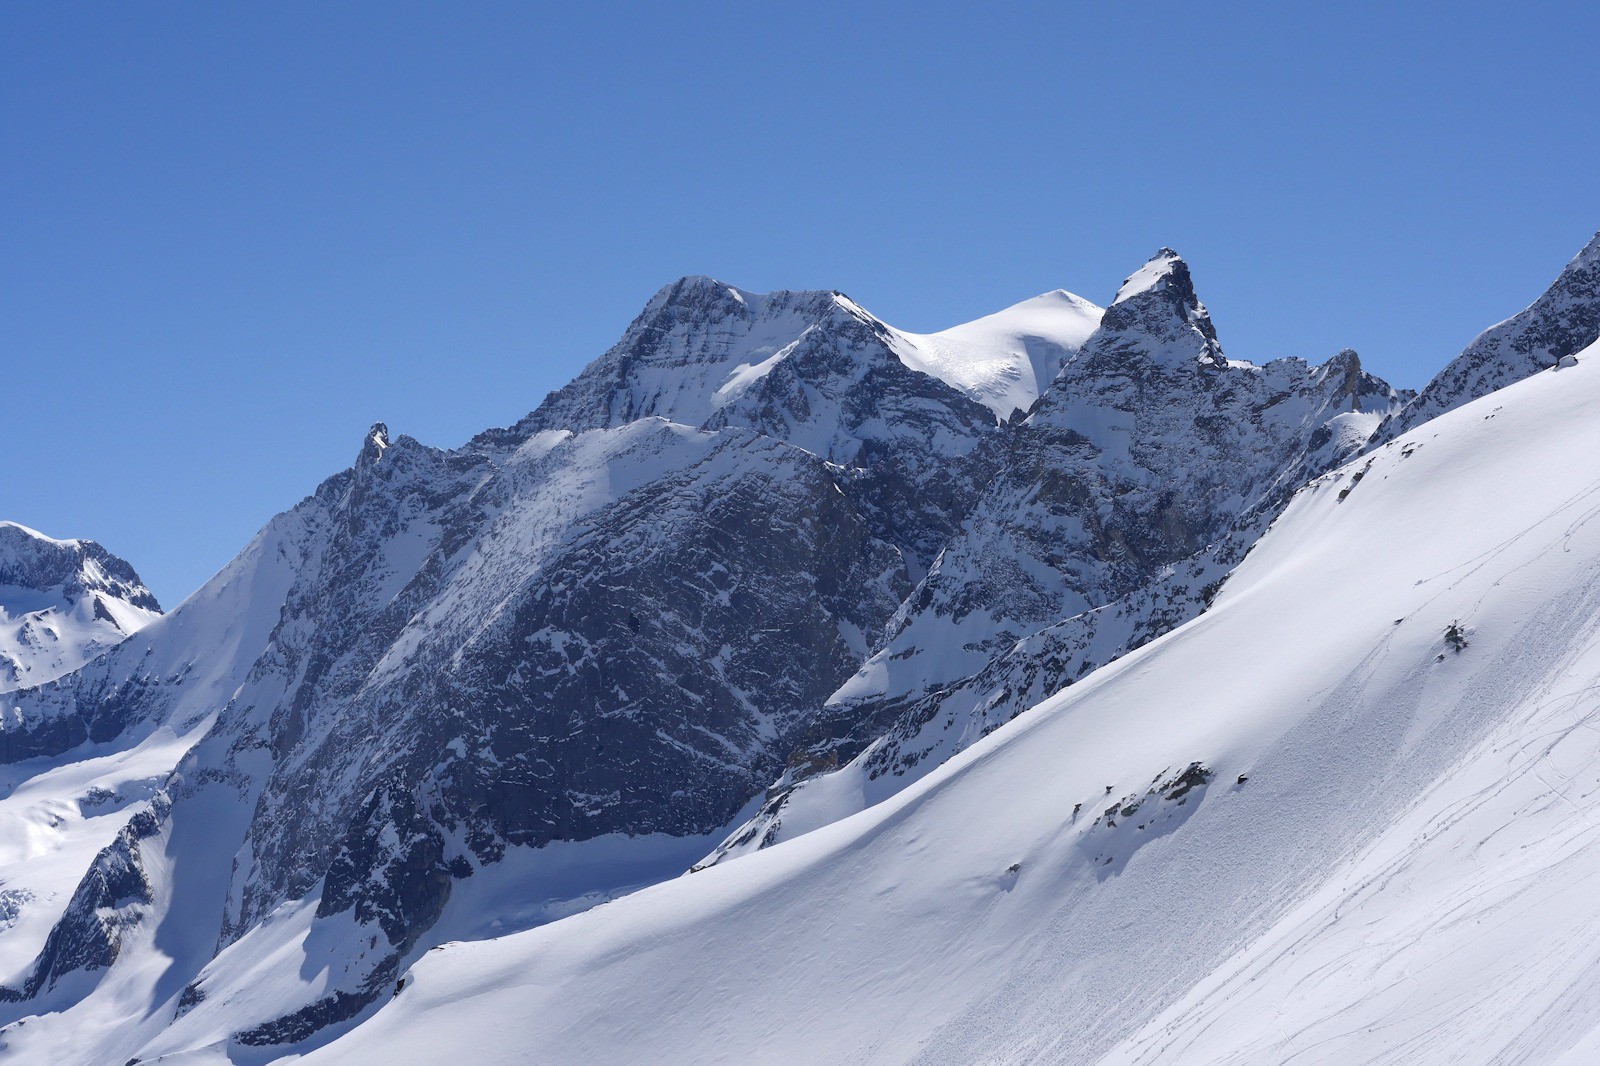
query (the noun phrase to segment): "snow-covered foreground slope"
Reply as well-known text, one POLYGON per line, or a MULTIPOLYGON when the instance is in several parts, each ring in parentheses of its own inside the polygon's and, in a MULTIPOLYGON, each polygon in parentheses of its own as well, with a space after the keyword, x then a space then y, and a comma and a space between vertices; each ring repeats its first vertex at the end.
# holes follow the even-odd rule
POLYGON ((92 541, 55 539, 14 522, 0 521, 0 693, 49 681, 76 669, 161 615, 159 604, 129 564, 92 541))
POLYGON ((1583 1061, 1596 1048, 1600 850, 1590 846, 1600 790, 1600 469, 1578 458, 1600 451, 1600 360, 1590 349, 1573 367, 1541 373, 1429 423, 1302 491, 1203 616, 1050 699, 884 804, 766 851, 672 881, 539 929, 480 944, 449 944, 425 957, 378 1015, 306 1062, 1069 1061, 1222 1062, 1583 1061))

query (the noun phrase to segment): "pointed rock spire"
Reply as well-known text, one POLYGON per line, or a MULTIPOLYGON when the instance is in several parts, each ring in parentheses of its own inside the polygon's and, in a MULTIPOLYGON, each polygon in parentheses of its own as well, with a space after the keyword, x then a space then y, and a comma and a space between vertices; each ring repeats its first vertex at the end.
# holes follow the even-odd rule
POLYGON ((1208 312, 1196 295, 1190 271, 1185 261, 1170 248, 1163 248, 1124 281, 1101 323, 1102 331, 1110 335, 1138 333, 1148 335, 1152 343, 1145 345, 1153 354, 1160 352, 1162 362, 1190 360, 1204 366, 1224 366, 1226 361, 1208 312))
POLYGON ((1121 303, 1147 292, 1168 290, 1175 287, 1190 301, 1194 300, 1192 282, 1187 264, 1172 248, 1163 247, 1138 270, 1124 280, 1112 303, 1121 303))
POLYGON ((358 458, 358 465, 380 461, 391 444, 388 428, 384 422, 376 422, 370 428, 363 442, 362 448, 358 458))

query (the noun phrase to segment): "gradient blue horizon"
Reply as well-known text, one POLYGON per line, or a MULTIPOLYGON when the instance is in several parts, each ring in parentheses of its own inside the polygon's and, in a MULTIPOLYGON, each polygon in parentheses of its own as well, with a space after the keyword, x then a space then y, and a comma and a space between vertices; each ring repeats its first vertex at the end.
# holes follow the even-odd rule
POLYGON ((352 461, 371 421, 444 447, 518 418, 609 346, 655 289, 683 274, 706 273, 749 289, 838 288, 898 327, 936 330, 1059 286, 1104 304, 1123 278, 1163 244, 1186 256, 1230 356, 1258 360, 1293 354, 1318 362, 1347 345, 1397 385, 1419 387, 1477 332, 1530 302, 1600 225, 1591 64, 1600 17, 1587 8, 1387 5, 838 5, 271 5, 9 5, 0 39, 1 339, 8 443, 0 515, 58 536, 92 537, 131 561, 169 609, 227 562, 265 521, 352 461))

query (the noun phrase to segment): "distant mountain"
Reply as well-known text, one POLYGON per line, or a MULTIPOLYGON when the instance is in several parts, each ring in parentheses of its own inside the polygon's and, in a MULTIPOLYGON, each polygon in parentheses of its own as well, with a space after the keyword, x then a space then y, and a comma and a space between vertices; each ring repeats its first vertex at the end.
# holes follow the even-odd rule
MULTIPOLYGON (((1239 593, 1225 579, 1306 483, 1346 496, 1378 467, 1341 468, 1413 399, 1367 373, 1348 350, 1319 367, 1288 358, 1257 366, 1227 358, 1183 259, 1165 249, 1127 279, 1108 308, 1056 291, 940 334, 897 331, 837 292, 752 293, 700 276, 661 289, 612 349, 518 423, 444 451, 373 425, 350 466, 268 524, 234 561, 181 606, 75 670, 7 693, 0 707, 0 964, 0 1049, 51 1061, 123 1062, 180 1053, 256 1062, 319 1048, 380 1010, 430 948, 540 926, 653 883, 795 838, 892 797, 1034 704, 1127 671, 1100 669, 1239 593)), ((1183 763, 1151 778, 1175 800, 1199 785, 1183 763)), ((808 854, 855 831, 837 827, 787 851, 808 854)), ((681 884, 735 885, 716 869, 681 884)), ((755 933, 705 926, 720 944, 755 933)), ((717 913, 711 897, 681 914, 717 913)))
POLYGON ((17 523, 0 521, 0 692, 40 684, 70 672, 158 617, 160 606, 130 565, 93 541, 53 539, 17 523))

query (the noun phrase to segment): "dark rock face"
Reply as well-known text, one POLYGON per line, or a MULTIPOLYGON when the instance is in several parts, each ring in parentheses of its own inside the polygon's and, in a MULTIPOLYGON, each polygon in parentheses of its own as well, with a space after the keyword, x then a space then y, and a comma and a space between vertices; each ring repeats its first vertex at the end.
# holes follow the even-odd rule
POLYGON ((1164 572, 1269 512, 1300 484, 1286 475, 1317 474, 1349 457, 1398 398, 1385 384, 1361 372, 1352 352, 1319 369, 1286 359, 1262 367, 1227 363, 1182 261, 1165 251, 1150 265, 1161 269, 1152 284, 1108 308, 1100 330, 1056 379, 1027 419, 1008 437, 1006 453, 961 533, 947 544, 929 574, 895 617, 885 648, 867 669, 890 680, 840 694, 855 719, 888 724, 874 700, 914 701, 984 671, 1018 642, 1055 623, 1122 600, 1161 578, 1164 572))
POLYGON ((27 695, 14 697, 19 701, 26 700, 34 707, 63 708, 67 711, 26 716, 9 728, 0 729, 0 763, 11 763, 37 757, 59 755, 87 742, 103 743, 117 738, 133 723, 150 719, 164 711, 170 688, 182 683, 181 672, 160 677, 114 669, 105 671, 80 671, 27 691, 27 695))
MULTIPOLYGON (((302 608, 291 599, 285 621, 320 614, 323 632, 304 661, 302 687, 268 719, 265 740, 279 756, 258 802, 249 843, 262 872, 245 891, 240 925, 308 890, 327 872, 321 909, 354 905, 361 921, 377 918, 396 945, 448 890, 441 829, 458 835, 478 863, 496 862, 507 847, 622 833, 696 834, 720 827, 779 770, 805 717, 860 661, 856 634, 880 627, 908 588, 895 551, 877 539, 826 463, 795 448, 745 433, 692 434, 662 423, 642 422, 613 437, 603 432, 557 448, 546 460, 562 474, 562 447, 582 450, 578 463, 675 465, 564 527, 530 572, 500 554, 499 537, 521 537, 529 527, 516 519, 480 531, 464 563, 455 573, 420 571, 413 594, 440 607, 434 618, 398 612, 392 632, 369 618, 351 638, 329 643, 328 628, 360 614, 319 597, 302 608), (402 844, 373 852, 369 836, 391 823, 407 827, 402 844), (320 782, 318 806, 305 809, 305 787, 320 782), (412 900, 396 886, 427 881, 412 900), (332 872, 322 857, 338 849, 332 872)), ((557 505, 559 496, 538 493, 529 506, 557 505)), ((348 569, 337 546, 324 562, 348 569)), ((285 649, 285 662, 299 664, 301 652, 285 649)))

